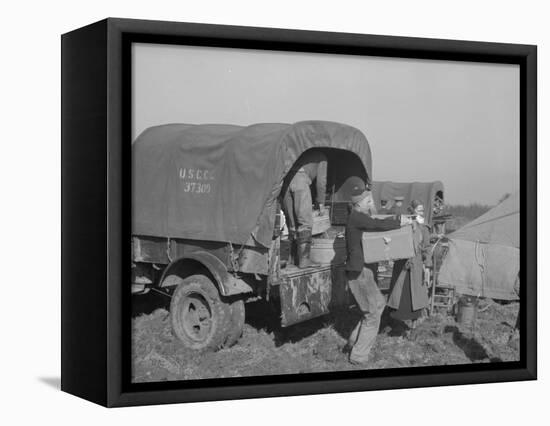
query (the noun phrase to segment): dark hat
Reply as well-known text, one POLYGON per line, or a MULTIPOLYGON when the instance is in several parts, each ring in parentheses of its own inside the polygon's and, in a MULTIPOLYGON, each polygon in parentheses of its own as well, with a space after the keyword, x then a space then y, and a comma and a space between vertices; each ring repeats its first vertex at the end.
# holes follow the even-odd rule
POLYGON ((351 187, 351 200, 353 203, 357 203, 364 199, 368 194, 369 192, 363 180, 357 177, 353 177, 349 180, 349 184, 351 187))
POLYGON ((404 201, 404 197, 402 196, 395 196, 394 199, 396 201, 404 201))

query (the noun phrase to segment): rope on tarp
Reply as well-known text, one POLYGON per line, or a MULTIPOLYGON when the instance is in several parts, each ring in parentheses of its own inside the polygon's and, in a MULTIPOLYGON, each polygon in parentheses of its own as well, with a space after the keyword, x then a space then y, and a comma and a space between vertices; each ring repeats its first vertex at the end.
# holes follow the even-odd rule
POLYGON ((172 262, 171 253, 171 241, 169 237, 168 236, 167 241, 166 254, 169 262, 171 263, 172 262))
POLYGON ((485 294, 485 286, 486 276, 485 263, 485 259, 481 259, 482 256, 484 258, 481 242, 477 239, 475 243, 475 248, 474 252, 476 261, 480 269, 481 283, 481 292, 476 296, 479 297, 485 294), (478 256, 478 247, 481 252, 482 255, 478 256))
POLYGON ((239 272, 240 268, 239 262, 238 261, 245 247, 245 244, 242 244, 236 254, 232 243, 228 242, 230 254, 230 259, 232 267, 234 272, 239 272))
POLYGON ((235 257, 234 249, 232 244, 233 243, 229 242, 229 252, 231 264, 234 272, 237 272, 239 268, 238 262, 236 258, 235 257))

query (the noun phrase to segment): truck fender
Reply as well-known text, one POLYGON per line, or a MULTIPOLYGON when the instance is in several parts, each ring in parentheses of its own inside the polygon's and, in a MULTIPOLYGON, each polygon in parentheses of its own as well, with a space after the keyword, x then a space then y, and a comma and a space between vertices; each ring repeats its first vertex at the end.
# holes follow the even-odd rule
POLYGON ((247 283, 231 274, 223 262, 212 254, 204 251, 198 251, 183 256, 171 262, 165 269, 162 274, 160 281, 160 287, 166 287, 177 284, 166 279, 171 275, 176 275, 183 278, 207 270, 213 278, 222 296, 230 296, 254 291, 247 283))

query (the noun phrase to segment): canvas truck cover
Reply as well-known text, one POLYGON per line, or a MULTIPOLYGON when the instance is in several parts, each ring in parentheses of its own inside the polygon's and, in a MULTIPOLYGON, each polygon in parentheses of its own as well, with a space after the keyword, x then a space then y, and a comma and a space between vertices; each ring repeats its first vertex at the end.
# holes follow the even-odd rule
POLYGON ((434 213, 432 207, 434 198, 439 192, 442 199, 444 188, 442 182, 438 181, 430 182, 413 182, 407 183, 403 182, 375 181, 372 185, 373 198, 377 207, 381 206, 381 200, 393 201, 396 196, 404 197, 403 206, 405 210, 410 204, 415 199, 422 202, 425 208, 425 218, 427 223, 431 225, 434 213))
POLYGON ((458 293, 506 300, 515 300, 519 297, 517 289, 520 263, 519 254, 520 247, 519 198, 519 193, 512 195, 495 207, 450 235, 449 250, 443 261, 439 275, 439 283, 454 287, 458 293))
POLYGON ((270 247, 272 239, 277 201, 285 176, 302 153, 311 148, 331 148, 353 152, 361 165, 362 174, 368 183, 372 174, 371 151, 366 138, 359 130, 343 124, 320 121, 308 121, 292 124, 258 124, 245 127, 228 125, 210 124, 200 125, 170 124, 148 128, 132 143, 132 234, 139 235, 225 242, 241 245, 270 247))

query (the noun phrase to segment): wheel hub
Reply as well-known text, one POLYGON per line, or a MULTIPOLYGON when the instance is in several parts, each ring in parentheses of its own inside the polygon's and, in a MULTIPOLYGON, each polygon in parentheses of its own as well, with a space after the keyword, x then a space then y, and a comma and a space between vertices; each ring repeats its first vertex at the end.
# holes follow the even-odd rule
POLYGON ((188 336, 193 340, 199 342, 204 341, 208 336, 211 330, 212 322, 212 315, 210 307, 207 301, 202 295, 193 293, 188 296, 184 303, 181 311, 183 328, 188 336))

